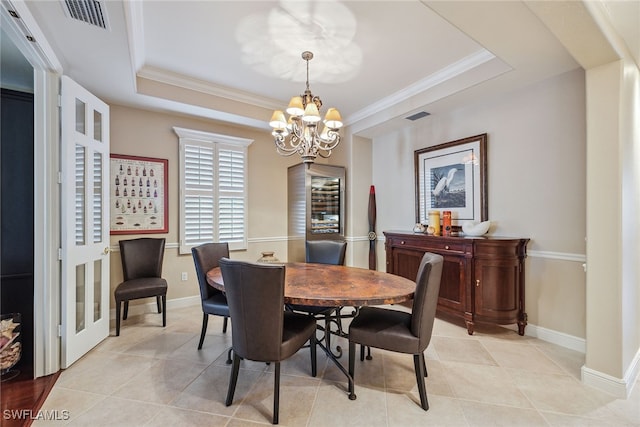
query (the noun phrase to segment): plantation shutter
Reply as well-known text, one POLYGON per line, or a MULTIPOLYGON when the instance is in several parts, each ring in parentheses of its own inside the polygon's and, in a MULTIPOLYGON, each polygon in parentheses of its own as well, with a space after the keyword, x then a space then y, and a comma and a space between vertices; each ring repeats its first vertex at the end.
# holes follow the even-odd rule
POLYGON ((191 247, 204 243, 213 241, 214 237, 215 220, 214 216, 215 206, 214 175, 215 171, 213 146, 192 142, 183 144, 184 159, 182 163, 184 171, 183 181, 184 185, 184 199, 182 205, 184 211, 181 215, 184 223, 184 228, 182 233, 181 252, 189 252, 191 247))
POLYGON ((218 171, 219 181, 219 204, 218 208, 219 226, 219 240, 222 242, 229 242, 230 247, 239 245, 246 240, 245 226, 246 222, 246 215, 245 202, 246 198, 245 171, 245 155, 243 151, 226 148, 220 148, 219 153, 219 167, 218 171))
POLYGON ((179 128, 174 128, 180 139, 180 253, 189 253, 192 247, 209 242, 228 242, 230 250, 247 249, 247 147, 253 141, 244 139, 179 128))

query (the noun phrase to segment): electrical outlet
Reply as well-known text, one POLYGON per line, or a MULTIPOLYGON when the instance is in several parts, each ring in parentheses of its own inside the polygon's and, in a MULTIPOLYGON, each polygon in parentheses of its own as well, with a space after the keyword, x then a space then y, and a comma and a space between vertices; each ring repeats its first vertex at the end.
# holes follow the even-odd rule
POLYGON ((182 281, 186 281, 188 280, 188 276, 187 272, 182 272, 181 275, 181 279, 182 281))

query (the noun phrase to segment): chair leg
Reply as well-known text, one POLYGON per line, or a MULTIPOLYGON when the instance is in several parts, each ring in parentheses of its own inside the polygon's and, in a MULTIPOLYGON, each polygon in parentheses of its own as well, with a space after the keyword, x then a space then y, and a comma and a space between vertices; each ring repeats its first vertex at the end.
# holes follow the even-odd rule
POLYGON ((231 364, 232 362, 231 357, 233 348, 232 347, 228 349, 227 355, 228 357, 226 361, 226 364, 231 364))
POLYGON ((127 300, 125 301, 124 302, 124 310, 122 319, 125 320, 128 318, 129 301, 127 300))
POLYGON ((424 377, 428 377, 428 375, 425 359, 423 354, 422 359, 424 371, 424 377))
POLYGON ((423 371, 425 365, 424 356, 423 352, 418 354, 414 355, 414 365, 417 383, 418 388, 420 397, 421 405, 422 409, 426 411, 429 409, 424 378, 425 374, 423 371))
POLYGON ((162 313, 163 311, 161 307, 161 296, 157 296, 156 298, 157 302, 158 313, 162 313))
POLYGON ((162 311, 163 327, 166 327, 166 295, 162 295, 161 297, 162 303, 162 311))
POLYGON ((240 357, 234 353, 233 364, 231 372, 227 397, 225 402, 226 406, 230 406, 232 403, 235 391, 239 371, 240 357))
POLYGON ((366 359, 368 360, 372 360, 371 351, 371 347, 362 345, 360 347, 360 360, 363 361, 364 361, 365 357, 365 346, 367 350, 367 354, 366 359))
POLYGON ((317 349, 315 331, 312 335, 309 340, 310 350, 311 360, 312 372, 312 376, 315 377, 317 376, 317 349))
POLYGON ((273 424, 279 424, 279 401, 280 379, 280 362, 275 362, 274 377, 274 393, 273 416, 273 424))
POLYGON ((116 301, 116 336, 119 336, 120 334, 120 324, 121 306, 122 302, 120 301, 116 301))
POLYGON ((228 317, 225 316, 223 322, 223 327, 222 332, 225 333, 227 332, 228 317))
POLYGON ((209 317, 207 313, 203 313, 203 319, 201 332, 200 339, 198 346, 199 351, 202 347, 204 340, 208 324, 208 317, 209 317))
POLYGON ((349 376, 348 380, 349 382, 348 386, 349 396, 349 400, 356 400, 355 389, 355 342, 349 341, 349 357, 348 355, 349 360, 348 364, 349 376))

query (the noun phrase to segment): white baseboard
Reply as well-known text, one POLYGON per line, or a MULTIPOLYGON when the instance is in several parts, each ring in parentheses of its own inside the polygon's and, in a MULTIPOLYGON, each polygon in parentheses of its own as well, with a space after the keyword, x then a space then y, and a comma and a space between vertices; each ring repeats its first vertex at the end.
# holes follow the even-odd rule
MULTIPOLYGON (((601 372, 582 366, 581 370, 582 382, 587 385, 608 393, 618 398, 627 399, 631 393, 640 373, 640 351, 639 349, 623 378, 617 378, 601 372)), ((526 335, 570 349, 586 354, 586 341, 585 339, 530 324, 526 326, 526 335)))
POLYGON ((586 343, 585 339, 574 336, 557 331, 544 328, 529 323, 526 327, 525 335, 537 338, 550 343, 556 344, 569 349, 583 353, 586 353, 586 343))
MULTIPOLYGON (((167 300, 167 310, 174 308, 181 308, 199 305, 201 301, 200 295, 193 296, 167 300)), ((144 304, 140 304, 134 305, 130 304, 128 314, 130 316, 134 316, 149 313, 157 313, 157 304, 154 298, 154 301, 144 304)), ((115 320, 116 317, 115 308, 110 310, 110 319, 115 320)))
POLYGON ((622 379, 611 376, 602 372, 591 369, 584 366, 581 369, 582 382, 585 384, 606 392, 618 398, 627 399, 631 393, 640 373, 640 349, 633 360, 622 379))

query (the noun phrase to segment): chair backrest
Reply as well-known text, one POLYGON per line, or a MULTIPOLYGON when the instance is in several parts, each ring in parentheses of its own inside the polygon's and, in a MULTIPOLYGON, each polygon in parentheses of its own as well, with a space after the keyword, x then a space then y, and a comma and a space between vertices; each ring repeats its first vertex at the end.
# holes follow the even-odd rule
POLYGON ((423 257, 420 264, 416 280, 416 287, 412 310, 411 327, 411 331, 415 336, 419 338, 419 348, 424 352, 430 341, 435 317, 443 266, 443 256, 427 252, 423 257))
POLYGON ((311 240, 306 242, 306 262, 313 263, 340 265, 344 265, 345 261, 346 247, 347 241, 329 240, 311 240))
POLYGON ((284 312, 284 291, 285 269, 284 265, 278 265, 247 262, 222 258, 220 264, 233 330, 232 339, 233 349, 240 357, 256 361, 279 361, 283 336, 284 312))
POLYGON ((229 258, 229 250, 228 243, 224 242, 222 243, 206 243, 192 248, 192 255, 194 260, 195 268, 200 290, 201 297, 202 301, 207 299, 213 295, 222 292, 214 288, 207 283, 206 275, 209 270, 219 266, 219 261, 222 257, 229 258))
POLYGON ((120 240, 119 243, 123 272, 124 280, 130 280, 149 277, 161 277, 165 245, 165 238, 136 238, 138 239, 120 240))

